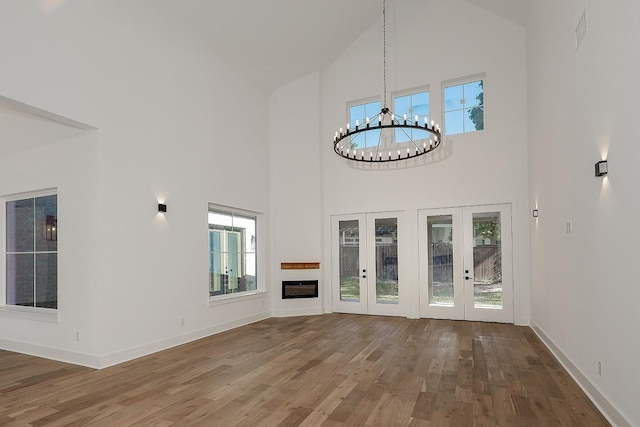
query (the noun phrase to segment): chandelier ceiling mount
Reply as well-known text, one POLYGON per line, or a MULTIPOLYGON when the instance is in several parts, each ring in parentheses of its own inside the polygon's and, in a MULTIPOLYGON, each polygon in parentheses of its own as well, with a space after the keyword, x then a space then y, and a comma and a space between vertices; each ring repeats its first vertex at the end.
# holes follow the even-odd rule
POLYGON ((442 142, 442 133, 439 126, 425 116, 422 119, 416 115, 413 119, 405 114, 401 117, 393 113, 387 105, 386 68, 386 0, 382 1, 383 47, 383 106, 379 113, 373 117, 365 117, 355 121, 352 129, 352 123, 347 123, 346 129, 340 128, 335 134, 333 142, 334 152, 341 157, 352 161, 378 163, 391 162, 409 159, 421 156, 434 151, 442 142), (377 145, 367 145, 368 139, 377 140, 377 145), (372 138, 358 138, 366 133, 372 138))

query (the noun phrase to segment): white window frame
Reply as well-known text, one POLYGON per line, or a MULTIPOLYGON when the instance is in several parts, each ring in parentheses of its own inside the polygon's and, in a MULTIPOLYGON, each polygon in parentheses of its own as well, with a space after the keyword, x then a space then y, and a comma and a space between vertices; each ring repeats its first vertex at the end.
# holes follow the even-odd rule
MULTIPOLYGON (((210 282, 208 277, 207 284, 207 293, 210 305, 215 305, 233 300, 253 298, 260 294, 266 293, 262 288, 260 275, 262 270, 261 267, 261 250, 259 250, 259 226, 261 222, 262 213, 212 203, 208 203, 207 215, 211 212, 215 212, 223 214, 237 215, 241 217, 254 219, 255 223, 255 238, 254 242, 255 248, 252 252, 255 253, 255 277, 256 289, 248 290, 244 291, 210 296, 210 282)), ((209 221, 207 218, 207 254, 210 255, 209 244, 209 234, 211 229, 209 227, 209 221)))
MULTIPOLYGON (((2 196, 0 196, 0 238, 1 242, 0 257, 0 280, 2 291, 0 294, 0 307, 2 311, 19 313, 23 313, 27 315, 36 315, 36 317, 27 317, 27 318, 36 320, 38 319, 57 318, 59 306, 59 282, 56 292, 58 301, 57 308, 31 307, 27 306, 9 305, 6 300, 7 290, 6 273, 7 243, 6 216, 7 218, 6 206, 7 202, 36 198, 55 195, 59 196, 57 188, 47 189, 18 193, 2 196)), ((59 260, 60 251, 59 246, 55 252, 59 260)), ((57 216, 59 219, 59 205, 58 203, 57 216)), ((56 273, 59 278, 59 264, 56 273)))
POLYGON ((442 120, 445 137, 450 135, 447 129, 447 124, 445 118, 447 112, 445 102, 445 89, 450 87, 472 83, 478 81, 482 81, 483 89, 483 129, 479 130, 474 129, 453 134, 455 136, 468 134, 476 132, 481 132, 487 129, 487 111, 486 107, 487 103, 487 80, 485 73, 471 75, 466 77, 448 80, 442 82, 441 94, 442 100, 442 120))

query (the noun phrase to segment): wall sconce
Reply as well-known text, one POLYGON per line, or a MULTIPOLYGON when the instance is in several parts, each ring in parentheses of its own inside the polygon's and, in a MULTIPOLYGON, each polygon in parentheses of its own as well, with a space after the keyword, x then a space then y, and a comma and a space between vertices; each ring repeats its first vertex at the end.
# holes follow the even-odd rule
POLYGON ((48 215, 47 214, 45 223, 46 225, 45 236, 47 241, 57 241, 57 216, 48 215))
POLYGON ((167 208, 166 204, 158 204, 158 212, 165 213, 167 212, 167 208))
POLYGON ((603 160, 596 163, 595 164, 595 176, 598 177, 602 176, 607 175, 608 171, 608 164, 607 160, 603 160))
POLYGON ((532 216, 535 218, 538 218, 539 214, 538 209, 534 209, 532 212, 532 216))

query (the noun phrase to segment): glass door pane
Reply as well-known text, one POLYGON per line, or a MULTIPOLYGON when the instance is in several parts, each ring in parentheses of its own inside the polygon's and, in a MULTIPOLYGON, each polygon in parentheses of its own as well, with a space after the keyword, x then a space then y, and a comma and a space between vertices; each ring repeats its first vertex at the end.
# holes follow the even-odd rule
POLYGON ((402 235, 404 212, 390 212, 366 213, 367 246, 366 244, 366 261, 367 269, 365 286, 367 290, 367 312, 371 314, 391 316, 407 316, 406 289, 402 285, 406 272, 403 273, 403 248, 400 240, 402 235))
POLYGON ((341 301, 351 301, 356 302, 360 301, 360 276, 359 271, 360 249, 359 245, 360 241, 360 237, 359 220, 351 220, 339 221, 339 297, 341 301))
POLYGON ((464 251, 462 229, 462 210, 458 208, 437 208, 421 210, 418 214, 419 276, 420 316, 425 317, 460 320, 464 318, 464 274, 463 255, 464 251))
POLYGON ((475 308, 502 308, 503 304, 501 226, 501 217, 500 212, 482 212, 472 214, 473 230, 473 299, 475 308))
POLYGON ((512 254, 511 225, 511 206, 507 204, 464 207, 465 251, 464 259, 465 279, 465 318, 469 320, 511 323, 514 321, 513 312, 512 254))
POLYGON ((234 292, 238 290, 238 282, 240 262, 240 233, 236 232, 230 232, 226 232, 227 242, 227 265, 228 289, 234 292))
POLYGON ((375 220, 375 240, 376 292, 376 303, 381 304, 398 304, 398 222, 397 218, 379 218, 375 220))
POLYGON ((210 296, 221 294, 223 290, 222 289, 222 232, 218 230, 209 230, 209 246, 210 268, 209 272, 210 288, 210 296))
POLYGON ((439 215, 437 216, 428 216, 427 221, 428 263, 428 296, 430 305, 454 306, 453 243, 453 215, 439 215))

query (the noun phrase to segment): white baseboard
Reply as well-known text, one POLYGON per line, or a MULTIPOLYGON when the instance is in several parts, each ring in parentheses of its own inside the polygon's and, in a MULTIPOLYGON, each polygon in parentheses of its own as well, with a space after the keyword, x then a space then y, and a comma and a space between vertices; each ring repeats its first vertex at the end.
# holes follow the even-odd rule
POLYGON ((0 349, 4 350, 53 360, 93 368, 97 368, 99 364, 99 356, 55 348, 39 345, 4 339, 0 339, 0 349))
POLYGON ((165 339, 101 356, 77 352, 8 340, 0 339, 0 349, 54 360, 97 369, 101 369, 164 350, 222 332, 272 317, 268 311, 243 318, 194 331, 181 335, 165 339))
POLYGON ((284 310, 273 310, 271 313, 273 317, 288 317, 309 316, 320 315, 324 314, 323 308, 315 308, 313 309, 306 309, 284 310))
POLYGON ((267 312, 263 312, 243 318, 224 323, 211 326, 181 335, 161 340, 151 343, 113 353, 100 357, 98 369, 104 368, 118 364, 137 358, 184 344, 232 329, 267 319, 272 316, 267 312))
POLYGON ((531 328, 559 361, 595 405, 613 426, 620 427, 633 427, 631 423, 622 414, 597 388, 576 366, 544 332, 532 319, 531 322, 531 328))

